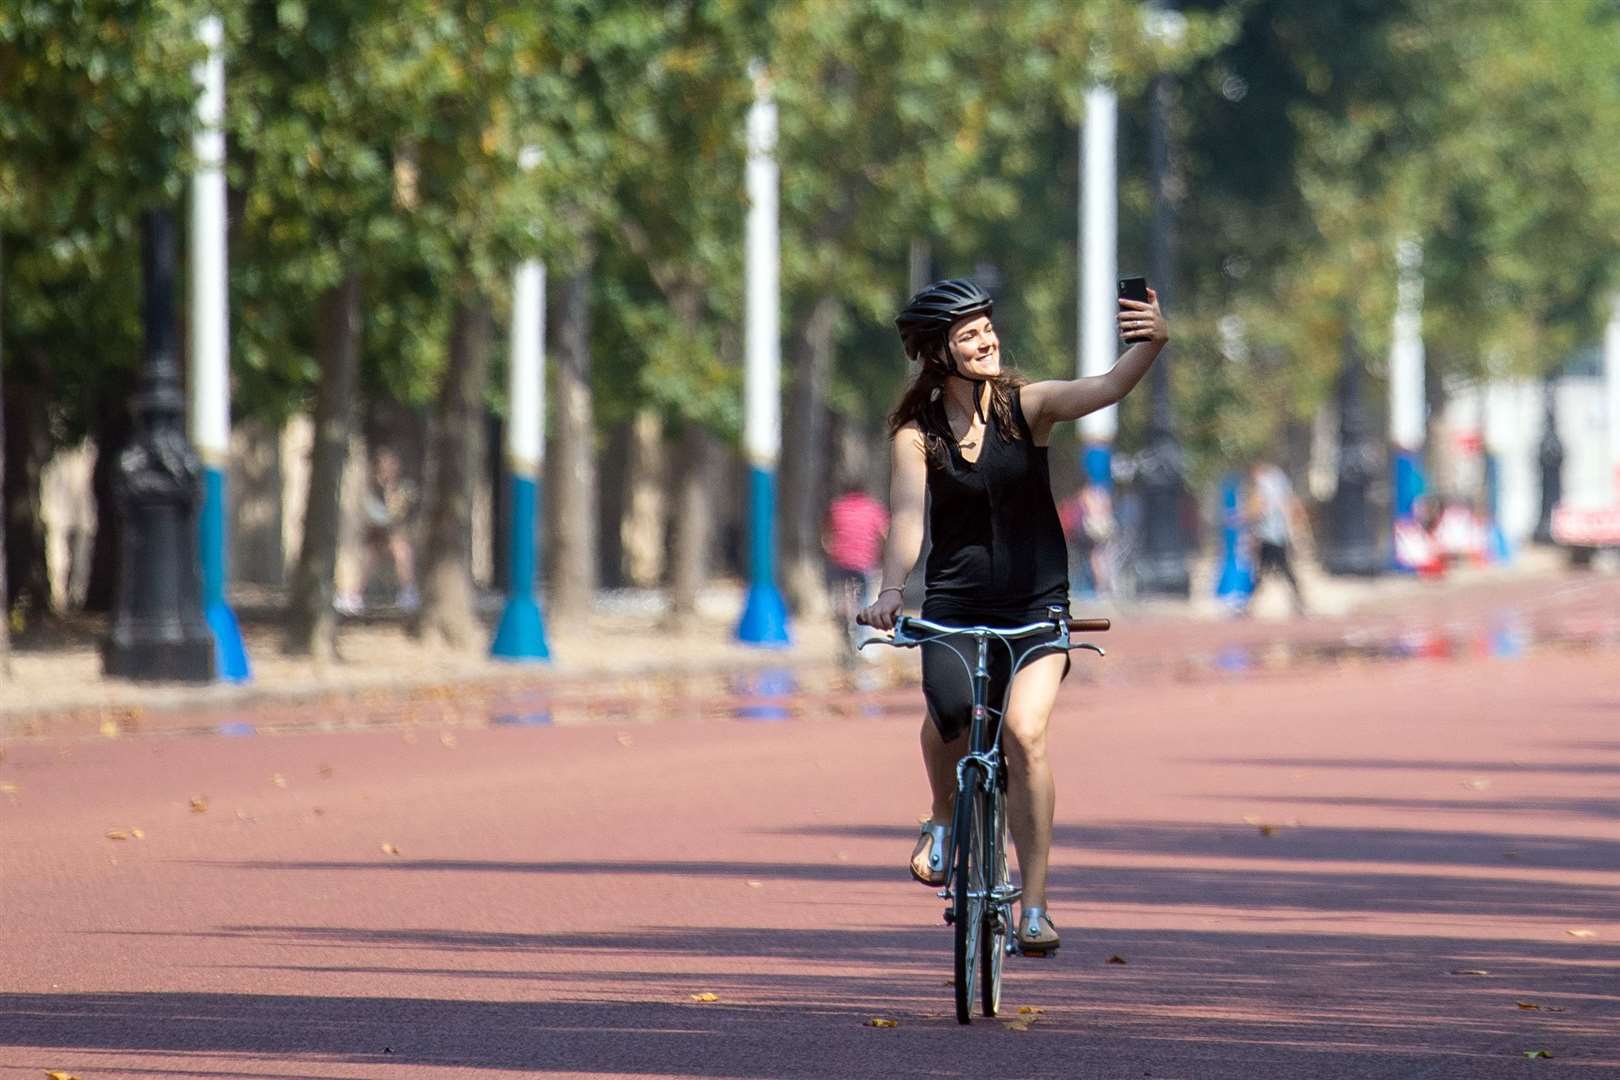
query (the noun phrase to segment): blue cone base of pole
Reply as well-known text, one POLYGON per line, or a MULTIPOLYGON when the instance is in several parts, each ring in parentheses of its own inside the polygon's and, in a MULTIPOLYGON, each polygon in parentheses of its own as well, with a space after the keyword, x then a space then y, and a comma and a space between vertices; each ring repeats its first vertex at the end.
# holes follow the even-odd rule
POLYGON ((204 614, 215 642, 215 675, 220 680, 239 683, 251 680, 251 669, 237 620, 225 598, 225 567, 226 533, 225 529, 226 475, 223 469, 205 466, 203 470, 204 498, 198 521, 204 614))
POLYGON ((549 655, 542 614, 533 592, 533 584, 538 557, 535 523, 540 491, 538 479, 514 473, 510 477, 512 500, 510 543, 510 582, 507 601, 491 649, 491 657, 514 661, 546 661, 549 655))
POLYGON ((1501 565, 1505 565, 1511 563, 1513 556, 1512 546, 1500 524, 1494 521, 1489 526, 1487 537, 1487 556, 1490 562, 1501 565))
POLYGON ((1394 517, 1398 520, 1411 517, 1417 500, 1425 493, 1426 485, 1422 469, 1422 455, 1415 451, 1396 449, 1394 456, 1394 517))
POLYGON ((737 639, 743 643, 768 647, 778 647, 790 644, 787 607, 775 581, 774 522, 775 480, 772 471, 757 466, 750 468, 750 586, 744 611, 737 630, 737 639))
POLYGON ((773 583, 766 582, 753 584, 749 590, 745 607, 737 632, 738 641, 748 644, 772 647, 782 647, 790 644, 787 608, 781 593, 773 583))
POLYGON ((547 661, 550 657, 539 604, 530 596, 515 596, 508 599, 491 648, 491 656, 498 659, 517 661, 547 661))
POLYGON ((237 620, 231 609, 223 600, 206 604, 204 614, 213 636, 215 647, 215 664, 216 676, 221 680, 236 683, 249 682, 252 677, 251 668, 237 620))
POLYGON ((1240 484, 1237 477, 1230 475, 1223 480, 1221 491, 1224 520, 1222 565, 1215 592, 1217 598, 1239 607, 1245 604, 1254 590, 1253 571, 1243 554, 1241 517, 1239 511, 1240 484))
POLYGON ((1112 448, 1107 444, 1098 443, 1086 446, 1082 458, 1083 468, 1089 483, 1112 491, 1112 448))

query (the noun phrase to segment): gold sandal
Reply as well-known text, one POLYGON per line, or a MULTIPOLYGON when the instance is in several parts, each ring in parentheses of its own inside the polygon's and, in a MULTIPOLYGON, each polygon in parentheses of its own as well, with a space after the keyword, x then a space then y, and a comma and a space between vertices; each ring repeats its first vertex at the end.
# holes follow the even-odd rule
POLYGON ((918 841, 908 866, 914 879, 923 884, 933 887, 944 886, 947 876, 945 864, 950 835, 950 825, 946 823, 935 823, 926 819, 920 825, 918 841), (916 857, 927 847, 929 872, 926 876, 917 871, 916 857))

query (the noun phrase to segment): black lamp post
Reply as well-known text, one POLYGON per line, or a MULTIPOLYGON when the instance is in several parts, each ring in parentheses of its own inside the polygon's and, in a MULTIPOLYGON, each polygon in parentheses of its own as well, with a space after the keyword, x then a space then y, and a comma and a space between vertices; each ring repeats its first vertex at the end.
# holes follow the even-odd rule
MULTIPOLYGON (((1169 345, 1158 357, 1151 372, 1150 392, 1151 410, 1146 449, 1137 458, 1137 476, 1143 492, 1143 552, 1136 562, 1137 588, 1142 593, 1187 597, 1190 593, 1182 515, 1185 498, 1184 454, 1174 432, 1169 345)), ((1179 196, 1179 186, 1171 175, 1169 123, 1173 86, 1169 76, 1159 75, 1151 82, 1149 146, 1153 209, 1150 227, 1149 273, 1162 307, 1168 310, 1173 292, 1173 259, 1174 203, 1179 196)))
POLYGON ((1340 426, 1337 487, 1329 506, 1327 538, 1322 560, 1325 569, 1334 575, 1371 577, 1382 573, 1383 559, 1376 539, 1369 498, 1371 486, 1382 473, 1380 455, 1369 435, 1362 390, 1362 362, 1353 334, 1346 332, 1337 392, 1340 426))
POLYGON ((202 497, 200 464, 184 433, 184 400, 176 354, 174 292, 176 245, 173 215, 167 210, 148 211, 142 219, 144 353, 143 372, 133 404, 136 423, 135 437, 119 457, 114 482, 115 503, 123 525, 116 604, 111 628, 103 644, 103 664, 106 675, 138 680, 210 682, 215 674, 214 643, 201 606, 201 576, 198 555, 197 514, 202 497))
POLYGON ((1538 460, 1540 471, 1540 508, 1533 538, 1536 543, 1552 544, 1551 521, 1553 513, 1562 496, 1562 469, 1565 453, 1557 428, 1556 393, 1556 376, 1548 373, 1543 382, 1544 406, 1544 430, 1539 449, 1538 460))

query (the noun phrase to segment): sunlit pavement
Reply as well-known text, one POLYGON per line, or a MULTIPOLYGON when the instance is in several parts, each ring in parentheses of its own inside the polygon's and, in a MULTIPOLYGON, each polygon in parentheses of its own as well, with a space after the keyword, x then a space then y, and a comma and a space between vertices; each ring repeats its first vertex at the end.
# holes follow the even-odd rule
POLYGON ((1050 749, 1061 784, 1051 906, 1066 943, 1056 959, 1011 964, 1003 1018, 960 1029, 951 1013, 949 938, 936 900, 903 872, 923 794, 915 747, 915 689, 843 690, 836 672, 788 672, 602 688, 596 696, 541 690, 377 703, 325 721, 290 708, 17 731, 0 743, 0 1077, 355 1077, 540 1075, 1467 1078, 1615 1075, 1620 1063, 1620 598, 1611 578, 1438 600, 1350 620, 1216 625, 1121 619, 1106 660, 1080 659, 1061 697, 1050 749))

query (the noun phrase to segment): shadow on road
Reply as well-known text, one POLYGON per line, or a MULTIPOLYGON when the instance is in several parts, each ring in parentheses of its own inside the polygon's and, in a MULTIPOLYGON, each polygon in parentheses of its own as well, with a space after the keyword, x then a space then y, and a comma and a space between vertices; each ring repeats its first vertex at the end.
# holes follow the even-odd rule
POLYGON ((1299 934, 1073 929, 1061 961, 1018 965, 1009 976, 1009 1011, 1027 1000, 1046 1010, 1030 1032, 958 1028, 948 1014, 946 935, 932 928, 795 930, 648 928, 602 937, 576 934, 482 934, 446 929, 241 926, 216 931, 273 946, 304 946, 354 961, 274 966, 309 980, 375 975, 432 980, 438 994, 382 996, 176 993, 0 994, 0 1045, 131 1055, 163 1076, 185 1074, 157 1063, 172 1056, 200 1069, 206 1061, 243 1059, 298 1066, 284 1076, 320 1077, 323 1068, 357 1065, 590 1074, 768 1077, 919 1075, 1111 1076, 1106 1061, 1130 1061, 1130 1074, 1195 1078, 1352 1076, 1377 1080, 1485 1080, 1526 1075, 1525 1049, 1550 1047, 1561 1075, 1602 1075, 1620 1064, 1615 946, 1549 948, 1537 943, 1355 933, 1299 934), (443 996, 444 980, 504 981, 515 1000, 493 1001, 443 996), (590 967, 615 957, 655 962, 675 955, 689 974, 590 967), (900 1028, 877 1032, 862 1025, 872 1014, 898 1018, 900 1028), (747 956, 794 962, 747 970, 737 970, 747 956), (715 1004, 691 1003, 685 987, 716 992, 715 1004), (617 1001, 588 996, 588 983, 608 984, 617 1001), (468 952, 486 954, 472 971, 468 952), (412 963, 438 953, 445 963, 412 963))

